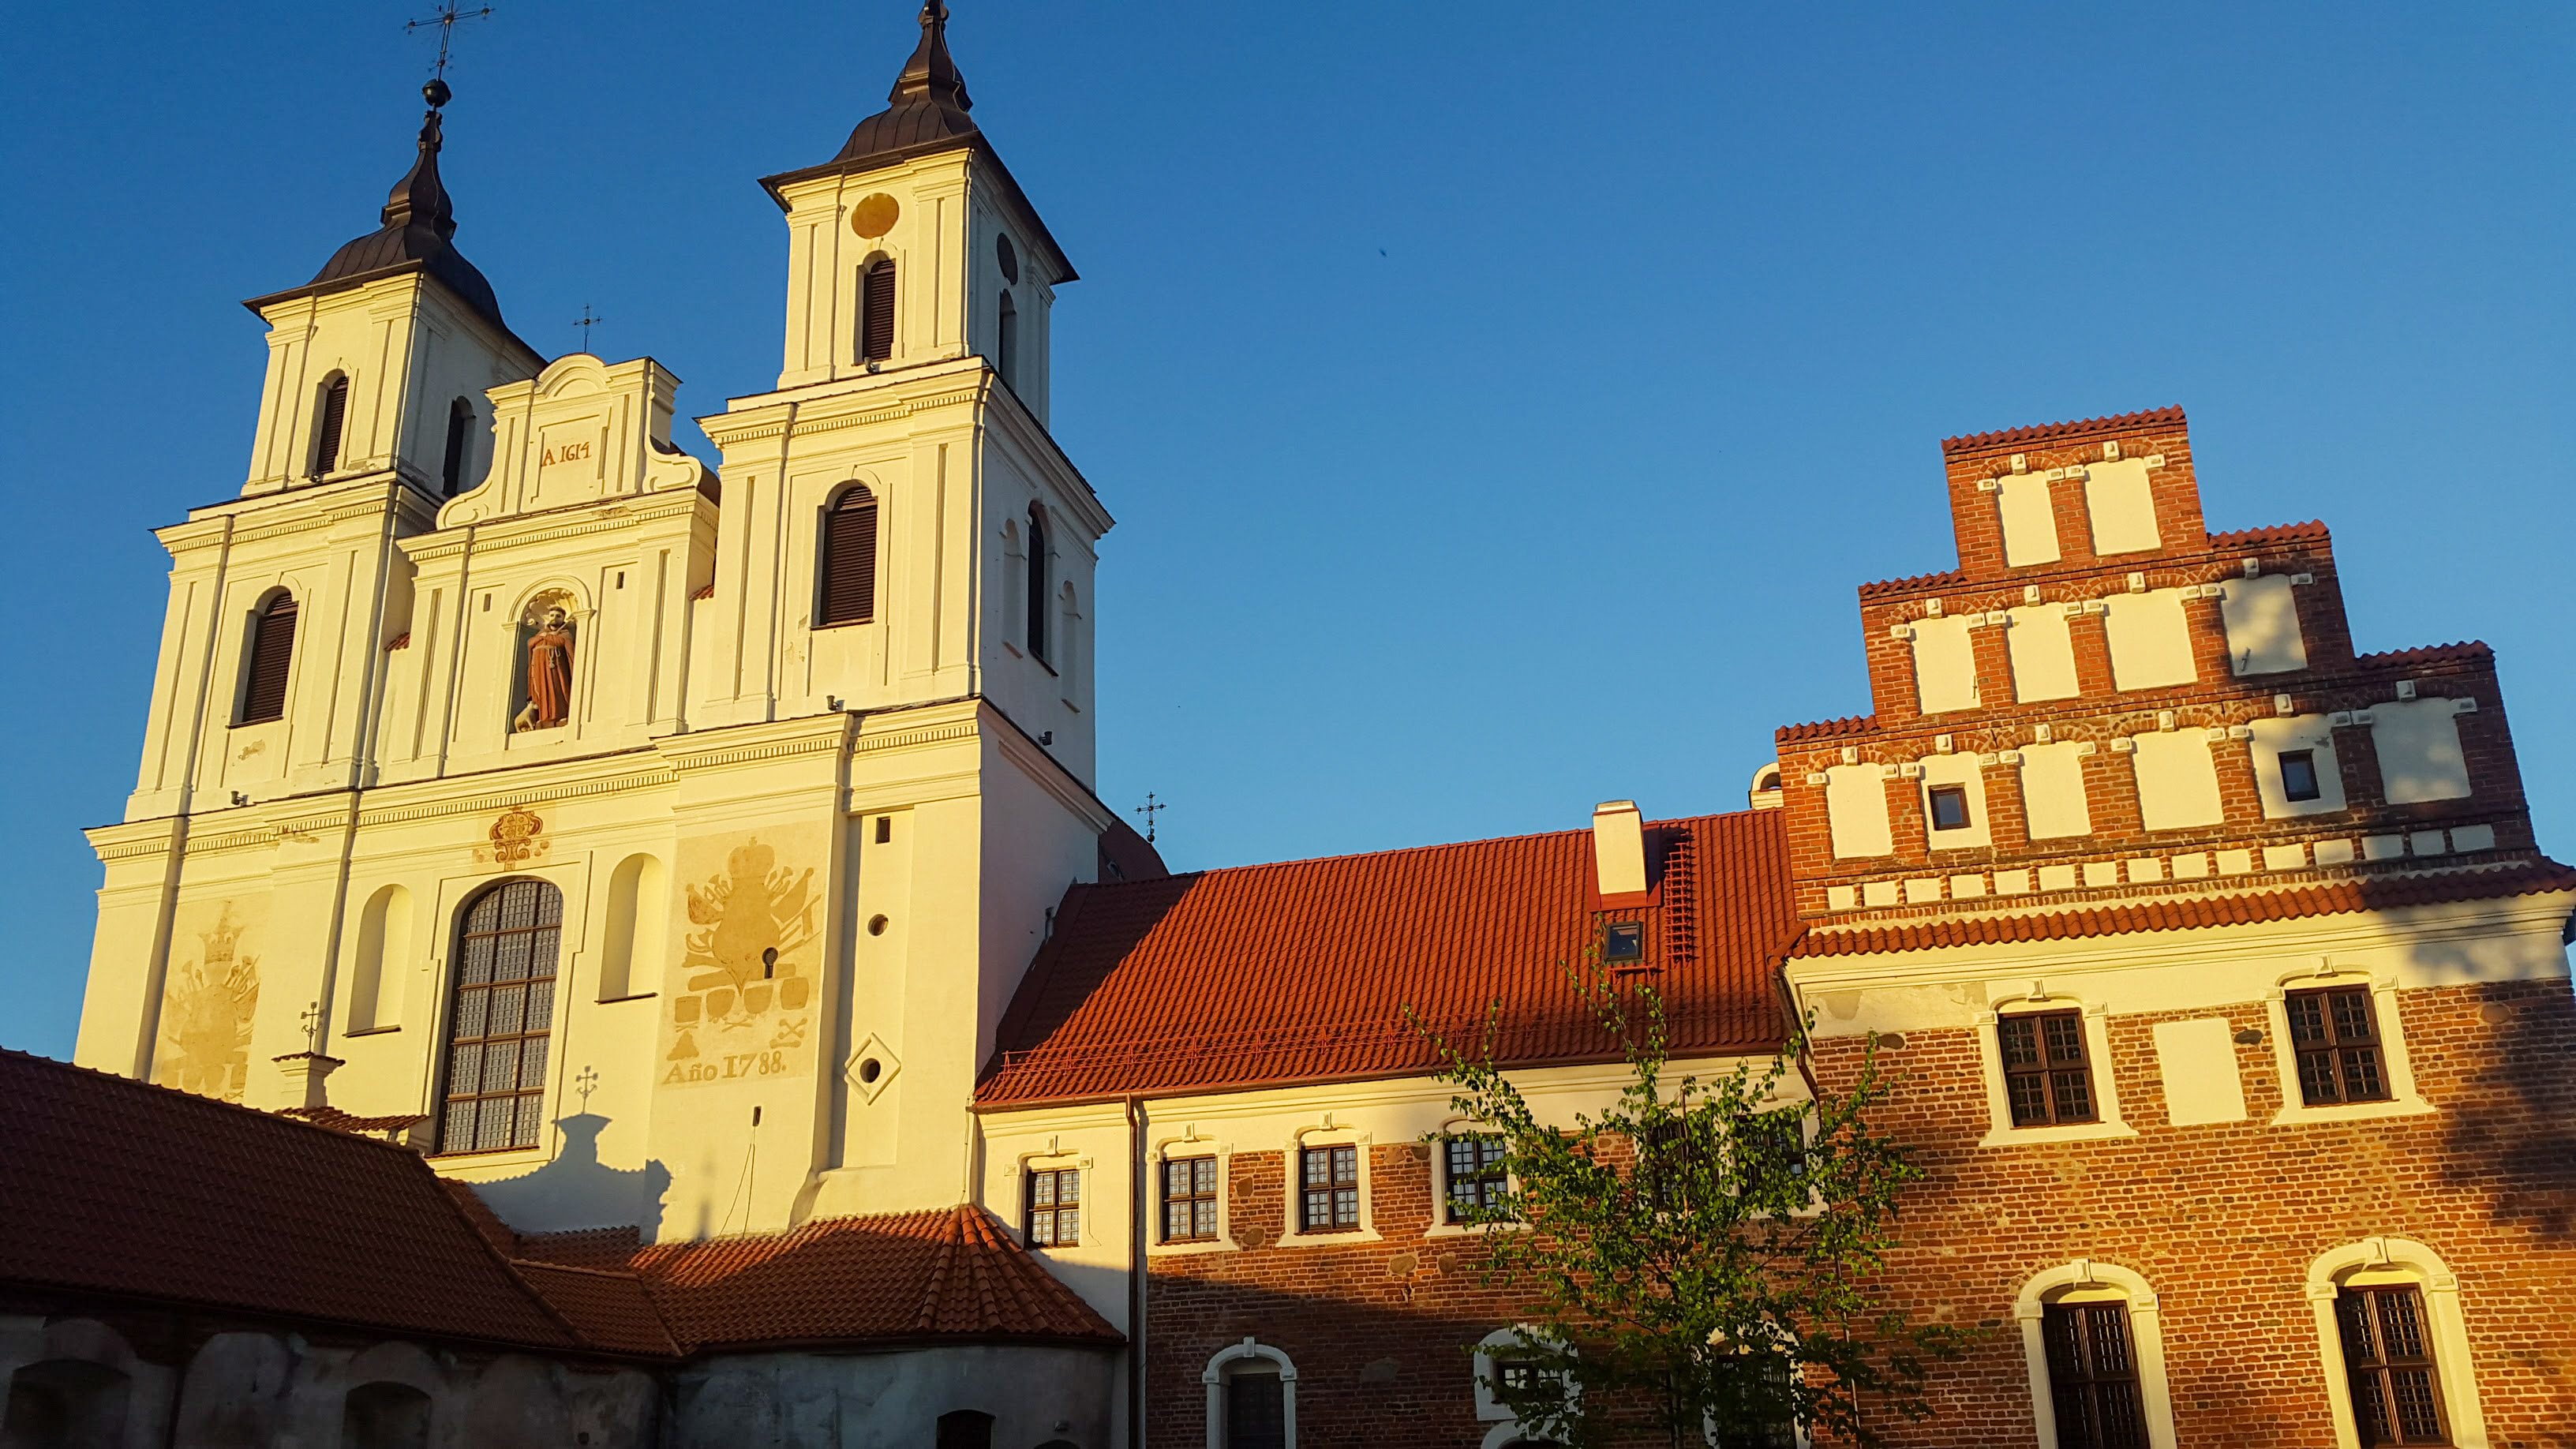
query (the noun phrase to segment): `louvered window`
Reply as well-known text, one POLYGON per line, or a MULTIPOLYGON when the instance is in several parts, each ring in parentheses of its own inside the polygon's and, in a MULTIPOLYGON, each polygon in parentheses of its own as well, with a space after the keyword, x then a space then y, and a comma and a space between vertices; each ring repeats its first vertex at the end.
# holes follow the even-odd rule
POLYGON ((485 890, 467 909, 453 958, 454 982, 448 1027, 438 1151, 452 1153, 532 1146, 540 1141, 542 1102, 560 943, 562 895, 553 884, 518 878, 485 890))
POLYGON ((2050 1304, 2044 1309, 2043 1324, 2050 1392, 2060 1449, 2147 1449, 2148 1440, 2126 1302, 2090 1304, 2050 1304))
POLYGON ((2351 1102, 2387 1100, 2391 1097, 2369 988, 2359 986, 2289 992, 2285 1004, 2304 1104, 2314 1106, 2351 1102))
POLYGON ((453 498, 460 490, 467 462, 467 453, 471 440, 471 428, 474 418, 472 405, 464 397, 452 401, 447 428, 442 469, 442 495, 453 498))
POLYGON ((281 593, 270 600, 254 621, 238 724, 255 724, 278 720, 283 717, 298 617, 298 606, 291 594, 281 593))
POLYGON ((1028 516, 1025 593, 1025 639, 1030 654, 1043 662, 1047 657, 1047 617, 1049 601, 1048 535, 1042 509, 1032 504, 1028 516))
POLYGON ((2012 1122, 2017 1128, 2098 1121, 2086 1050, 2082 1014, 2078 1011, 2055 1011, 2002 1017, 1997 1026, 2012 1122))
POLYGON ((1015 303, 1010 293, 1005 291, 1000 294, 998 308, 997 367, 1004 384, 1016 390, 1018 384, 1017 362, 1018 340, 1018 321, 1015 303))
POLYGON ((867 487, 854 485, 841 494, 826 512, 821 543, 821 596, 817 620, 823 626, 870 622, 874 618, 877 560, 878 506, 867 487))
POLYGON ((863 275, 860 332, 860 360, 865 361, 889 360, 894 352, 897 287, 896 265, 892 259, 881 259, 867 268, 863 275))
POLYGON ((2449 1444, 2423 1300, 2415 1286, 2347 1288, 2338 1295, 2338 1319, 2356 1426, 2362 1446, 2449 1444))
POLYGON ((348 378, 343 376, 332 379, 324 389, 317 426, 312 474, 318 478, 335 470, 340 462, 349 390, 348 378))

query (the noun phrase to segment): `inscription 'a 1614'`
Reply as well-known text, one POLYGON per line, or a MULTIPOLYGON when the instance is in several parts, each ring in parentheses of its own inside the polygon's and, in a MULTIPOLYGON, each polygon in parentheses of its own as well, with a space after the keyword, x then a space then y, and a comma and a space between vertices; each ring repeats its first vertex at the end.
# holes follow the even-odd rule
POLYGON ((541 467, 550 467, 563 463, 591 458, 593 445, 591 440, 581 440, 548 447, 543 450, 541 467))

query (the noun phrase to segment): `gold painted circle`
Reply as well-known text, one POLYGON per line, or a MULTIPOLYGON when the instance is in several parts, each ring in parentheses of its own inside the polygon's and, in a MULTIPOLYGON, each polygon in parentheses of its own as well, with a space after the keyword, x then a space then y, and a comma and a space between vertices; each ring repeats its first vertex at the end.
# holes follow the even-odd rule
POLYGON ((861 237, 869 239, 881 238, 891 231, 901 213, 900 205, 892 196, 882 193, 873 193, 859 201, 852 211, 851 222, 854 232, 861 237))

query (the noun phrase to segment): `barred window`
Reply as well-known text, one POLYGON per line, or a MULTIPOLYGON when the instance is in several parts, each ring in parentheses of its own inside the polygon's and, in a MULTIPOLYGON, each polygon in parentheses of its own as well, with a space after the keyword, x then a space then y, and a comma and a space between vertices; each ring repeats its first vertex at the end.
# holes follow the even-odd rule
POLYGON ((2391 1096, 2369 988, 2356 986, 2289 992, 2285 1003, 2304 1104, 2313 1106, 2352 1102, 2389 1100, 2391 1096))
POLYGON ((1358 1148, 1350 1145, 1301 1148, 1301 1193, 1300 1230, 1306 1232, 1352 1231, 1360 1227, 1358 1148))
POLYGON ((2012 1123, 2024 1127, 2095 1122, 2098 1118, 2087 1056, 2082 1012, 2069 1010, 2010 1015, 1998 1020, 1998 1033, 2012 1123))
POLYGON ((1218 1162, 1211 1156, 1167 1160, 1163 1165, 1164 1242, 1214 1241, 1218 1232, 1218 1162))
POLYGON ((1028 1177, 1024 1240, 1032 1247, 1073 1246, 1080 1241, 1080 1172, 1078 1167, 1032 1171, 1028 1177))
POLYGON ((1499 1209, 1505 1205, 1510 1184, 1504 1167, 1505 1147, 1502 1137, 1490 1134, 1461 1134, 1448 1137, 1444 1141, 1447 1181, 1444 1220, 1451 1223, 1476 1221, 1475 1212, 1499 1209))
POLYGON ((558 888, 543 880, 517 879, 495 885, 473 899, 465 911, 454 960, 452 1007, 448 1021, 439 1152, 454 1153, 535 1146, 540 1140, 543 1094, 560 940, 562 897, 558 888))
POLYGON ((2450 1444, 2422 1297, 2414 1285, 2344 1288, 2337 1298, 2337 1314, 2356 1425, 2362 1445, 2445 1445, 2450 1444))

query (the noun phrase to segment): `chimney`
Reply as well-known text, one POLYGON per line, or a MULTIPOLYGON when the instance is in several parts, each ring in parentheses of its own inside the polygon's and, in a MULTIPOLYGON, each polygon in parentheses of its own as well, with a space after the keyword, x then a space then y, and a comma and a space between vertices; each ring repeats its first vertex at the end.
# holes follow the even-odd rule
POLYGON ((326 1081, 330 1073, 344 1063, 340 1060, 314 1051, 305 1051, 279 1056, 273 1059, 279 1065, 288 1095, 299 1098, 293 1107, 306 1111, 328 1107, 326 1081))
POLYGON ((1648 889, 1642 819, 1638 806, 1633 801, 1623 800, 1600 803, 1592 816, 1597 893, 1604 897, 1638 894, 1648 889))

